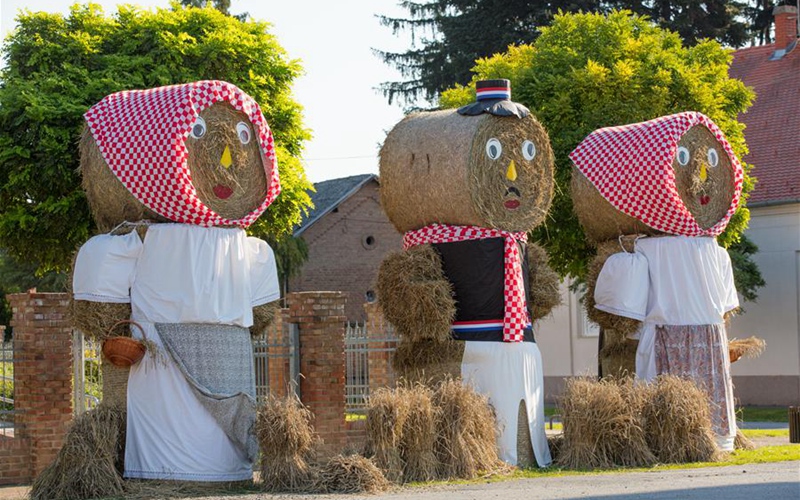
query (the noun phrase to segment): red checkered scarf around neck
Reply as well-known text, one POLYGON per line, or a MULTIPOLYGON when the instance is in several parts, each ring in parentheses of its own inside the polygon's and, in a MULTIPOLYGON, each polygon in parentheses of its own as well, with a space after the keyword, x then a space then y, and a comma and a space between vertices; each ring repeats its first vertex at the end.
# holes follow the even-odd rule
POLYGON ((740 163, 720 129, 709 117, 697 112, 684 112, 639 123, 596 130, 586 137, 569 156, 577 167, 612 206, 652 228, 669 234, 689 236, 717 236, 722 232, 738 206, 742 187, 743 171, 740 163), (720 143, 730 160, 734 173, 734 194, 725 217, 707 231, 700 227, 684 204, 676 188, 674 171, 672 167, 680 138, 693 126, 699 124, 706 126, 720 143))
POLYGON ((222 225, 247 227, 259 217, 281 192, 272 134, 258 104, 249 96, 232 84, 221 81, 199 81, 193 83, 142 90, 124 91, 109 95, 88 110, 84 116, 102 155, 112 171, 134 197, 151 210, 172 221, 208 227, 222 225), (266 198, 260 206, 242 218, 234 220, 223 218, 208 207, 199 199, 191 178, 185 141, 199 113, 219 101, 227 101, 236 109, 245 113, 254 127, 261 151, 269 185, 266 198))
POLYGON ((511 232, 475 226, 460 226, 437 224, 433 224, 420 229, 406 232, 403 239, 403 246, 404 250, 417 245, 447 243, 490 238, 504 238, 504 299, 503 342, 522 342, 524 337, 524 329, 529 324, 529 320, 526 306, 521 258, 517 242, 527 243, 527 234, 523 232, 511 232))

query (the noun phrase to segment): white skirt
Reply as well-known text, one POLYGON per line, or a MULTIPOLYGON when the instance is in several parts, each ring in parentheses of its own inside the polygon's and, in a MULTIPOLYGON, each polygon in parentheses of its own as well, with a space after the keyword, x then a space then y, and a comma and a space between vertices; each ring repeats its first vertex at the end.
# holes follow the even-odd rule
POLYGON ((538 467, 548 467, 552 461, 545 431, 544 405, 543 400, 543 373, 541 355, 536 342, 511 342, 467 341, 463 358, 461 372, 464 382, 472 385, 477 392, 486 395, 496 412, 500 429, 498 440, 499 455, 500 459, 512 465, 518 465, 517 449, 518 417, 520 401, 525 400, 532 446, 538 467))

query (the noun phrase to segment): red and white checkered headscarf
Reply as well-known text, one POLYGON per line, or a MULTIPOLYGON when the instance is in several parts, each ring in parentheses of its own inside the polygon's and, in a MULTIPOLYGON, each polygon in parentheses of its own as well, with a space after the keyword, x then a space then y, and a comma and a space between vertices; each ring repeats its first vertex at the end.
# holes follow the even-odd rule
POLYGON ((527 243, 527 234, 523 232, 511 232, 475 226, 461 226, 437 224, 433 224, 417 230, 409 231, 404 234, 403 243, 404 250, 416 245, 446 243, 491 238, 504 238, 504 301, 503 342, 522 342, 524 338, 524 329, 530 322, 526 307, 521 258, 517 242, 527 243))
POLYGON ((569 156, 578 168, 609 203, 622 212, 657 230, 670 234, 689 236, 716 236, 722 232, 738 206, 742 187, 743 169, 722 132, 710 118, 698 112, 683 112, 640 123, 598 129, 585 138, 569 156), (680 138, 692 127, 699 124, 706 126, 720 143, 730 160, 734 173, 734 192, 729 209, 723 219, 706 231, 700 227, 682 201, 675 184, 675 176, 672 164, 676 154, 680 138))
POLYGON ((172 221, 203 226, 229 225, 250 226, 274 200, 280 192, 279 176, 272 134, 258 104, 239 88, 227 82, 210 80, 143 90, 123 91, 109 95, 88 110, 84 116, 102 155, 112 171, 133 196, 149 209, 172 221), (241 219, 234 220, 223 218, 200 201, 192 181, 185 141, 199 113, 219 101, 227 101, 236 109, 245 113, 254 127, 263 158, 268 185, 266 198, 260 206, 241 219))

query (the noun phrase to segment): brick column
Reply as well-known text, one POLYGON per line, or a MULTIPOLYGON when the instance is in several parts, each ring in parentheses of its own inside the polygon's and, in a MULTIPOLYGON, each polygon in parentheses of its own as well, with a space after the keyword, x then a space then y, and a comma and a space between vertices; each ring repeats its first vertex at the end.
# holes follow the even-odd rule
MULTIPOLYGON (((290 358, 286 357, 269 357, 268 362, 269 388, 272 395, 279 397, 284 397, 287 395, 290 382, 289 371, 290 358)), ((284 346, 288 341, 283 329, 283 324, 288 321, 288 309, 281 309, 276 315, 274 320, 267 330, 266 338, 269 345, 268 351, 271 356, 288 355, 289 348, 284 346)))
POLYGON ((345 421, 345 346, 344 339, 346 318, 345 313, 346 296, 341 292, 300 292, 287 294, 287 302, 289 313, 288 321, 298 324, 300 341, 300 385, 302 401, 314 415, 314 426, 317 433, 322 440, 322 455, 332 456, 342 451, 347 441, 347 435, 345 421))
POLYGON ((53 460, 62 446, 65 434, 73 416, 72 382, 73 370, 72 343, 72 330, 68 317, 69 294, 63 293, 28 293, 6 295, 13 311, 12 323, 15 349, 14 356, 15 407, 19 431, 16 437, 29 441, 31 477, 35 477, 53 460))

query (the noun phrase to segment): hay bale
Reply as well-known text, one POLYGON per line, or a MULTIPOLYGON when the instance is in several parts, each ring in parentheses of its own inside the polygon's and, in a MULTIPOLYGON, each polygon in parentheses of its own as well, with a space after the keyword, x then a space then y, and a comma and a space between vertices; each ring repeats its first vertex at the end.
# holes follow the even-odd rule
POLYGON ((433 404, 433 390, 419 382, 405 387, 398 388, 399 397, 403 399, 407 405, 406 417, 403 423, 399 443, 400 456, 403 462, 403 482, 430 481, 436 479, 437 463, 434 447, 436 435, 436 409, 433 404))
POLYGON ((708 396, 694 381, 670 375, 661 375, 652 383, 647 385, 646 401, 642 409, 645 425, 647 444, 661 463, 681 463, 701 461, 715 461, 720 457, 712 427, 708 396))
POLYGON ((532 115, 522 119, 489 115, 463 116, 452 110, 410 114, 390 131, 380 152, 381 204, 398 231, 403 232, 437 222, 460 225, 475 225, 521 231, 532 229, 543 221, 553 195, 553 155, 546 132, 532 115), (503 160, 507 164, 513 153, 521 181, 515 184, 523 193, 523 205, 513 212, 496 207, 506 194, 505 178, 485 152, 486 141, 492 137, 500 139, 504 146, 503 160), (531 162, 522 160, 521 146, 525 138, 533 141, 539 150, 531 162))
POLYGON ((742 433, 741 429, 737 429, 736 435, 734 441, 734 450, 753 450, 756 448, 755 443, 742 433))
POLYGON ((530 278, 529 283, 530 301, 529 305, 531 309, 533 322, 546 316, 556 307, 561 304, 562 300, 559 286, 561 281, 559 276, 549 265, 549 259, 547 253, 540 245, 529 243, 527 247, 527 256, 530 278))
POLYGON ((729 341, 728 349, 729 349, 730 362, 732 363, 744 356, 752 358, 758 357, 764 350, 766 346, 766 342, 762 339, 752 336, 745 339, 733 339, 729 341))
POLYGON ((521 468, 534 468, 537 464, 531 440, 530 427, 528 423, 528 415, 525 401, 521 400, 518 408, 517 425, 517 466, 521 468))
POLYGON ((444 274, 441 257, 430 244, 412 247, 409 251, 390 254, 381 264, 376 282, 380 307, 387 320, 394 325, 401 337, 412 340, 431 339, 443 341, 450 337, 450 325, 455 317, 456 311, 452 285, 444 274))
POLYGON ((589 377, 578 377, 567 380, 564 394, 559 403, 563 423, 564 439, 558 454, 557 464, 567 468, 580 469, 607 468, 617 466, 646 466, 655 463, 655 458, 648 448, 640 414, 643 399, 631 381, 609 378, 598 381, 589 377))
POLYGON ((449 338, 442 342, 430 339, 416 340, 410 340, 402 338, 392 356, 393 368, 400 379, 410 383, 419 382, 429 386, 433 386, 446 379, 459 377, 461 372, 461 363, 465 346, 464 342, 454 340, 449 338))
POLYGON ((264 334, 266 330, 273 322, 280 309, 280 299, 266 304, 260 305, 252 308, 253 314, 253 324, 250 328, 251 335, 256 336, 264 334))
POLYGON ((307 488, 313 478, 313 472, 308 463, 315 440, 314 432, 311 425, 312 413, 294 396, 279 398, 270 395, 258 408, 255 431, 261 451, 260 469, 263 490, 274 492, 301 491, 307 488))
POLYGON ((389 489, 390 484, 372 460, 358 455, 339 455, 330 459, 321 469, 313 487, 313 491, 323 493, 378 493, 389 489))
POLYGON ((446 379, 438 385, 433 396, 433 404, 437 409, 435 451, 439 464, 439 477, 445 479, 472 479, 480 473, 490 473, 502 466, 498 457, 497 442, 497 425, 496 416, 486 397, 476 392, 470 387, 455 379, 446 379))
POLYGON ((73 423, 65 437, 64 444, 53 462, 42 471, 34 480, 30 494, 31 500, 71 500, 115 496, 121 495, 124 491, 122 472, 123 468, 126 416, 124 406, 101 404, 99 407, 78 417, 73 423))
POLYGON ((409 413, 409 402, 403 397, 405 392, 386 388, 381 388, 370 395, 367 405, 366 431, 367 435, 367 449, 369 454, 373 455, 376 464, 384 473, 386 478, 394 482, 402 482, 404 465, 399 448, 404 426, 409 413))
POLYGON ((113 332, 109 335, 109 329, 122 319, 129 319, 131 316, 131 308, 130 304, 115 303, 93 302, 71 299, 69 307, 69 313, 73 327, 79 330, 89 337, 97 341, 101 341, 113 335, 118 335, 120 332, 113 332))

